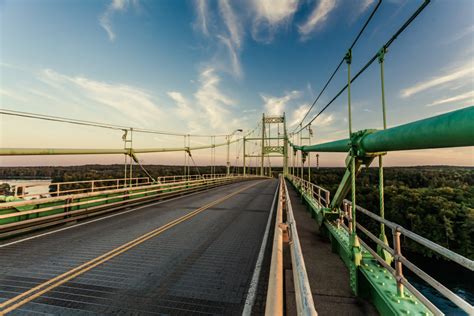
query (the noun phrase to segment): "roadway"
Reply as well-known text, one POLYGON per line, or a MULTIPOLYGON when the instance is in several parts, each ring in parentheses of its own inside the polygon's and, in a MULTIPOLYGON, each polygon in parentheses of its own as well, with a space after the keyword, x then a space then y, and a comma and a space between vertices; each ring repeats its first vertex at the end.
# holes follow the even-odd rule
POLYGON ((19 315, 35 315, 42 314, 65 315, 200 314, 241 314, 244 305, 277 185, 277 180, 255 180, 232 184, 182 197, 133 208, 107 216, 0 243, 0 314, 19 315))

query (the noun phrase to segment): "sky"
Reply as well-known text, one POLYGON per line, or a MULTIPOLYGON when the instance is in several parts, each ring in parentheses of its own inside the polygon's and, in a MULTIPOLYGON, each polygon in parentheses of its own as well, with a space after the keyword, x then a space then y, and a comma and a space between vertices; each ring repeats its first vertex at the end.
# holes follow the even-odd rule
MULTIPOLYGON (((152 1, 143 0, 0 0, 0 108, 187 134, 228 134, 237 129, 248 131, 256 126, 263 113, 274 115, 285 113, 290 132, 298 124, 342 57, 376 4, 376 0, 215 0, 152 1)), ((392 45, 385 58, 385 81, 388 127, 474 105, 474 3, 470 0, 432 0, 426 9, 392 45)), ((122 133, 115 131, 0 115, 0 147, 67 148, 123 148, 122 133)), ((358 71, 382 46, 422 2, 413 0, 385 0, 353 50, 352 73, 358 71)), ((353 129, 382 128, 380 72, 376 62, 352 85, 353 129)), ((431 165, 435 164, 474 166, 473 148, 448 149, 389 153, 385 161, 388 166, 431 165)), ((347 95, 343 94, 312 125, 314 133, 310 143, 319 143, 348 137, 347 95)), ((94 163, 122 163, 124 158, 119 156, 50 156, 0 157, 0 165, 64 165, 94 163)), ((184 138, 145 134, 134 134, 135 148, 183 146, 184 138)), ((309 119, 330 100, 347 81, 347 68, 344 64, 310 114, 309 119)), ((139 157, 144 163, 183 164, 183 153, 144 154, 139 157)), ((320 158, 321 166, 344 166, 344 154, 322 154, 320 158)), ((210 149, 192 153, 197 164, 210 164, 210 149)), ((233 145, 231 163, 241 163, 241 147, 233 145)), ((211 143, 210 137, 190 137, 191 146, 211 143)), ((225 163, 225 148, 218 148, 217 163, 225 163)))

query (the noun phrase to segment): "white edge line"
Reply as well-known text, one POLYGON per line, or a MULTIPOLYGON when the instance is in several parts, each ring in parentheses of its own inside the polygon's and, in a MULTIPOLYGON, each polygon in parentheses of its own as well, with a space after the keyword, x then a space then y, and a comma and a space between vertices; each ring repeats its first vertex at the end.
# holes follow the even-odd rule
POLYGON ((244 316, 250 316, 252 311, 253 306, 255 302, 257 292, 257 288, 261 270, 266 246, 267 244, 271 221, 279 189, 279 187, 277 184, 276 188, 271 208, 269 214, 265 231, 259 253, 255 266, 255 267, 250 284, 244 307, 242 314, 244 316))
POLYGON ((164 203, 183 198, 208 191, 216 188, 210 188, 205 190, 191 193, 165 200, 159 201, 154 203, 148 204, 134 208, 121 212, 106 216, 91 220, 85 222, 70 226, 51 231, 42 234, 36 235, 22 239, 3 244, 0 245, 0 248, 2 248, 23 242, 45 236, 59 232, 74 228, 88 224, 96 222, 124 214, 142 209, 148 207, 164 203))

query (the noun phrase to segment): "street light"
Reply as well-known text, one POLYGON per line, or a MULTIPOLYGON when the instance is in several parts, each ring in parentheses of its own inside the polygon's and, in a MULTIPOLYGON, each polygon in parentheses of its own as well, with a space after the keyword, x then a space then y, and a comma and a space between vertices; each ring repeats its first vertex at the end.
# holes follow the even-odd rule
POLYGON ((243 130, 241 129, 237 129, 230 134, 226 136, 227 142, 227 170, 226 175, 229 176, 230 174, 230 156, 229 158, 230 152, 229 154, 230 148, 230 141, 232 137, 233 136, 238 132, 243 132, 243 130))

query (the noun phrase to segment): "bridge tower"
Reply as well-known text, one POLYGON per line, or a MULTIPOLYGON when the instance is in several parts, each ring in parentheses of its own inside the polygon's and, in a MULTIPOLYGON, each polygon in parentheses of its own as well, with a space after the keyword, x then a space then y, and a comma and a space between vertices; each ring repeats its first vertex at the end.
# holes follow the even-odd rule
MULTIPOLYGON (((261 137, 254 138, 244 137, 244 176, 246 172, 246 157, 260 157, 260 175, 265 175, 265 158, 276 157, 283 157, 283 172, 286 176, 288 169, 288 139, 286 129, 286 120, 284 112, 283 115, 268 115, 262 114, 261 129, 261 137), (261 149, 260 154, 254 155, 248 155, 245 151, 245 141, 261 141, 261 149)), ((271 173, 271 165, 269 165, 268 174, 269 176, 271 173)))

